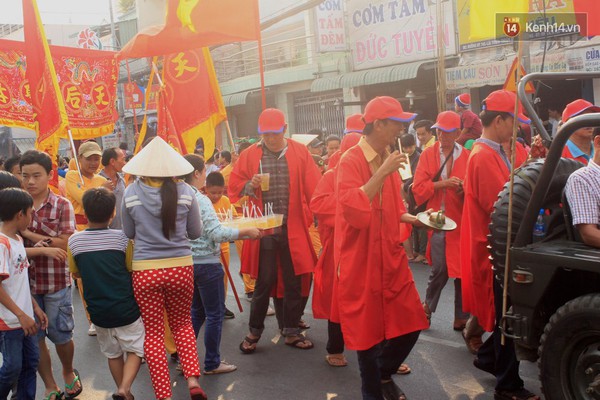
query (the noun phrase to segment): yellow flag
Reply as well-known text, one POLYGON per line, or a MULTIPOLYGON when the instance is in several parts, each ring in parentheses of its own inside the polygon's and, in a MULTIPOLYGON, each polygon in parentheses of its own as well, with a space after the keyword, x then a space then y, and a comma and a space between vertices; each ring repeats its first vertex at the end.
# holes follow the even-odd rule
MULTIPOLYGON (((470 9, 469 13, 470 29, 469 40, 484 40, 495 39, 497 36, 497 32, 502 32, 503 26, 496 27, 497 21, 497 15, 502 14, 506 14, 511 15, 528 13, 529 9, 529 0, 470 0, 470 9)), ((520 21, 523 24, 527 21, 520 21)))

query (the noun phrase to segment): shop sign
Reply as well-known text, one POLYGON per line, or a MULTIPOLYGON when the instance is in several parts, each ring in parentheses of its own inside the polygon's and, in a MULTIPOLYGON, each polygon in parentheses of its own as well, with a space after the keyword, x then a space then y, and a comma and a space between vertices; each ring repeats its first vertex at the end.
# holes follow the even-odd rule
MULTIPOLYGON (((567 72, 567 58, 565 52, 561 51, 562 52, 547 52, 545 58, 544 63, 544 67, 543 72, 567 72)), ((531 73, 541 72, 542 63, 543 59, 543 53, 538 54, 530 56, 530 67, 529 69, 531 73)))
POLYGON ((344 51, 347 49, 343 6, 343 0, 326 0, 315 8, 316 20, 317 43, 319 52, 329 52, 344 51))
MULTIPOLYGON (((349 42, 352 49, 354 69, 361 70, 428 59, 436 59, 438 50, 437 17, 436 3, 428 0, 347 0, 347 23, 349 35, 349 42)), ((442 5, 443 22, 441 26, 444 46, 446 56, 456 55, 455 33, 452 2, 446 0, 442 5)))
POLYGON ((475 88, 487 85, 503 85, 510 70, 512 64, 512 60, 505 60, 497 62, 492 62, 474 65, 464 66, 446 69, 446 88, 452 90, 466 88, 475 88))
POLYGON ((567 52, 567 65, 568 71, 592 72, 596 72, 600 71, 600 46, 595 46, 591 47, 587 47, 575 49, 567 52))

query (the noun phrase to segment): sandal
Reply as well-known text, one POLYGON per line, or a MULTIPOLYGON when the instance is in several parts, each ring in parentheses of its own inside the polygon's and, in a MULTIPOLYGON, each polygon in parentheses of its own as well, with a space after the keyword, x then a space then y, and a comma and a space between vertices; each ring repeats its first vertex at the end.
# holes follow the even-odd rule
POLYGON ((298 328, 303 329, 303 330, 310 329, 310 325, 303 320, 301 318, 298 324, 298 328))
POLYGON ((77 369, 74 369, 73 372, 75 376, 75 377, 71 383, 72 384, 65 384, 64 398, 67 400, 71 400, 74 399, 82 393, 83 389, 83 385, 81 380, 80 375, 77 369), (79 383, 79 387, 75 392, 71 393, 68 392, 74 390, 77 383, 79 383))
POLYGON ((407 400, 406 396, 400 387, 393 381, 386 382, 381 384, 382 394, 384 400, 407 400))
POLYGON ((296 339, 291 342, 284 341, 285 345, 287 345, 297 349, 304 350, 308 350, 313 348, 314 344, 311 342, 305 337, 301 335, 296 335, 292 336, 287 336, 289 337, 287 338, 296 336, 296 339), (305 346, 297 346, 300 344, 308 344, 305 346))
POLYGON ((540 397, 531 392, 524 388, 514 390, 496 390, 494 394, 494 400, 540 400, 540 397))
POLYGON ((201 387, 194 387, 189 389, 190 396, 191 400, 207 400, 207 396, 206 394, 201 387))
POLYGON ((42 399, 45 400, 62 400, 63 398, 63 392, 59 391, 51 391, 47 396, 42 399))
POLYGON ((407 375, 411 373, 412 371, 412 369, 406 364, 401 364, 397 371, 397 374, 402 375, 407 375))
POLYGON ((331 366, 334 367, 344 367, 348 365, 348 363, 344 355, 342 354, 327 354, 325 358, 327 363, 331 366))
POLYGON ((241 343, 240 342, 239 349, 245 354, 250 354, 254 353, 256 349, 256 345, 261 337, 254 339, 253 339, 248 336, 247 335, 241 343), (255 346, 253 347, 246 347, 245 348, 244 343, 246 343, 250 346, 255 346))

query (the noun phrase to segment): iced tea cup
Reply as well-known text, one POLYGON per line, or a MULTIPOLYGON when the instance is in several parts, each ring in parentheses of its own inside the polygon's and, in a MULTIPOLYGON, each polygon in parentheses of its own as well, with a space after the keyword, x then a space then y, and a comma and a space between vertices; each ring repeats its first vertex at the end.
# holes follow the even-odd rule
POLYGON ((261 189, 264 193, 264 191, 269 191, 270 183, 270 173, 263 173, 258 175, 261 179, 261 189))

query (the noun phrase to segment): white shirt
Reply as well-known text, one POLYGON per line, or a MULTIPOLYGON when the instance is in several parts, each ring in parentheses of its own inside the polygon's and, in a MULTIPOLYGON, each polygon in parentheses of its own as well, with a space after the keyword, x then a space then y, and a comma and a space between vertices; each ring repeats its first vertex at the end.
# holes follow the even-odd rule
MULTIPOLYGON (((28 271, 29 265, 22 239, 15 240, 1 233, 0 234, 0 277, 2 286, 8 295, 23 312, 33 319, 34 317, 32 301, 29 284, 28 271)), ((4 306, 0 304, 0 331, 16 329, 21 328, 18 318, 4 306)))

